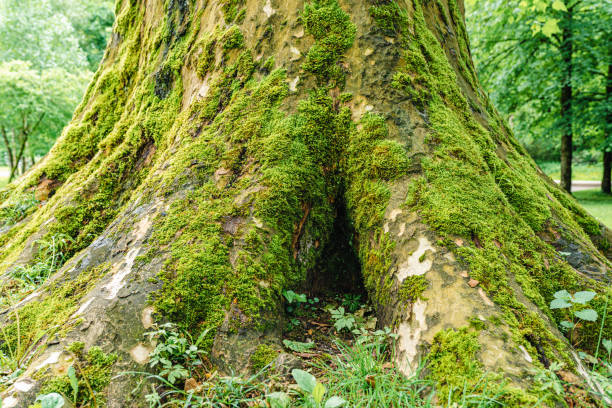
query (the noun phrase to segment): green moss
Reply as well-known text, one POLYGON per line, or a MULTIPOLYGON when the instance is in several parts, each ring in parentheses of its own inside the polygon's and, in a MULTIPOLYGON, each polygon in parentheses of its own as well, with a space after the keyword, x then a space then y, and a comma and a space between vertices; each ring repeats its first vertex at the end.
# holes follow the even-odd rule
POLYGON ((343 55, 351 46, 355 37, 356 27, 350 20, 350 16, 342 10, 336 0, 316 0, 305 5, 302 20, 308 34, 314 37, 315 43, 310 49, 306 56, 306 60, 303 66, 304 70, 313 74, 319 78, 320 82, 343 83, 345 74, 339 64, 343 55))
POLYGON ((482 365, 478 361, 478 354, 481 348, 478 338, 478 331, 462 328, 457 330, 452 329, 442 330, 435 335, 430 351, 427 357, 428 377, 437 384, 437 394, 443 401, 456 402, 461 400, 463 394, 468 394, 474 396, 481 394, 495 395, 497 400, 506 407, 516 407, 533 406, 539 402, 538 396, 507 385, 499 374, 484 373, 482 365))
POLYGON ((429 283, 426 278, 422 275, 415 275, 411 276, 407 276, 402 283, 398 293, 398 298, 403 301, 408 302, 413 302, 419 299, 426 300, 422 295, 425 290, 429 287, 429 283))
MULTIPOLYGON (((443 48, 428 27, 421 6, 416 2, 409 35, 400 32, 403 61, 393 79, 392 86, 412 98, 413 103, 427 115, 430 131, 425 141, 430 151, 420 162, 423 176, 412 179, 406 202, 444 239, 460 236, 469 244, 461 247, 449 244, 450 248, 470 265, 470 273, 505 312, 505 319, 513 330, 513 340, 529 349, 534 338, 550 360, 556 355, 567 357, 566 348, 547 327, 547 323, 516 298, 524 294, 547 315, 553 317, 548 305, 554 292, 561 289, 596 288, 601 294, 602 286, 575 273, 569 265, 559 261, 555 249, 537 236, 552 224, 571 232, 572 239, 588 239, 582 231, 596 234, 595 222, 588 216, 572 218, 581 212, 566 196, 535 175, 535 165, 518 145, 514 144, 494 111, 486 128, 471 115, 469 105, 443 48)), ((389 21, 395 21, 391 14, 380 13, 375 22, 383 28, 390 28, 389 21)), ((455 5, 451 4, 451 14, 456 13, 455 5)))
MULTIPOLYGON (((299 104, 296 114, 288 115, 279 108, 288 93, 284 71, 274 71, 260 81, 252 79, 255 66, 250 50, 245 50, 234 58, 212 82, 206 98, 193 104, 176 136, 177 140, 190 140, 174 153, 170 167, 165 170, 161 180, 152 179, 157 189, 174 189, 177 183, 191 182, 192 188, 184 197, 174 201, 167 213, 157 221, 159 226, 152 239, 156 248, 168 246, 170 256, 160 275, 164 287, 151 298, 158 310, 172 321, 181 322, 187 329, 202 326, 215 329, 221 324, 230 305, 242 317, 230 322, 232 328, 254 327, 262 329, 274 322, 282 289, 304 282, 308 268, 314 267, 318 250, 311 243, 316 241, 322 248, 330 235, 334 213, 330 199, 339 193, 339 158, 351 128, 350 112, 346 108, 338 110, 333 99, 323 90, 316 90, 299 104), (230 233, 224 226, 233 222, 237 226, 230 233), (218 168, 223 170, 224 177, 215 177, 218 168), (301 248, 300 238, 310 241, 301 248), (198 138, 193 140, 193 132, 198 132, 198 138), (247 188, 253 193, 244 195, 247 188)), ((317 12, 318 6, 310 4, 308 21, 311 27, 331 28, 337 34, 335 26, 320 22, 329 15, 317 12)), ((329 2, 328 8, 340 24, 347 24, 348 16, 340 17, 338 4, 329 2)), ((224 39, 243 37, 235 26, 225 34, 224 39)), ((317 42, 325 42, 326 35, 313 28, 317 42)), ((380 153, 394 152, 394 146, 383 146, 380 153)), ((215 335, 212 330, 208 346, 215 335)), ((388 172, 387 168, 381 167, 380 172, 388 172)))
POLYGON ((481 366, 477 358, 477 354, 480 350, 481 346, 478 340, 478 333, 465 328, 457 330, 449 329, 438 332, 435 336, 428 357, 428 367, 430 371, 430 377, 435 380, 439 386, 438 393, 445 396, 451 394, 458 394, 463 387, 465 382, 469 385, 474 385, 479 381, 483 371, 481 366))
POLYGON ((237 49, 243 47, 244 43, 244 37, 241 31, 238 27, 234 25, 227 30, 223 36, 221 41, 223 42, 223 48, 226 50, 237 49))
POLYGON ((486 322, 475 316, 471 316, 468 320, 469 320, 469 326, 474 329, 478 330, 482 330, 486 329, 486 322))
POLYGON ((69 285, 65 285, 63 280, 56 281, 41 296, 41 300, 28 302, 16 312, 11 314, 9 323, 5 325, 2 331, 3 343, 0 347, 5 354, 21 356, 33 345, 46 335, 49 339, 56 333, 67 330, 66 324, 71 316, 77 309, 80 301, 96 283, 108 270, 108 265, 104 264, 83 272, 75 279, 71 280, 69 285))
POLYGON ((275 360, 279 353, 278 348, 274 346, 265 344, 261 344, 251 356, 250 361, 252 371, 259 372, 269 364, 275 360))
POLYGON ((21 194, 11 196, 10 200, 6 200, 0 207, 0 226, 5 227, 10 226, 20 221, 36 210, 36 207, 39 202, 32 193, 26 192, 21 194))
POLYGON ((381 1, 378 1, 377 4, 370 7, 369 12, 376 24, 385 34, 390 35, 405 33, 409 26, 409 19, 405 10, 400 7, 395 1, 385 0, 381 1))
POLYGON ((275 66, 275 60, 274 56, 269 56, 262 65, 262 69, 267 73, 269 73, 273 71, 275 66))
POLYGON ((228 24, 234 22, 235 20, 239 20, 238 22, 243 19, 245 15, 242 9, 244 6, 244 0, 223 0, 222 7, 224 14, 225 22, 228 24))
MULTIPOLYGON (((79 406, 90 404, 95 400, 97 406, 103 406, 104 402, 102 391, 110 384, 112 367, 118 357, 114 354, 106 354, 99 347, 95 346, 91 347, 86 353, 83 353, 83 344, 80 343, 76 346, 73 344, 68 347, 76 361, 73 366, 78 380, 78 392, 76 400, 79 406), (91 395, 92 390, 95 395, 91 395)), ((74 392, 71 385, 70 379, 67 374, 61 376, 48 379, 44 382, 40 393, 45 394, 54 392, 59 393, 72 398, 74 392)))
POLYGON ((202 50, 196 66, 196 71, 200 77, 204 77, 214 66, 215 58, 216 39, 211 35, 199 44, 199 48, 202 50))

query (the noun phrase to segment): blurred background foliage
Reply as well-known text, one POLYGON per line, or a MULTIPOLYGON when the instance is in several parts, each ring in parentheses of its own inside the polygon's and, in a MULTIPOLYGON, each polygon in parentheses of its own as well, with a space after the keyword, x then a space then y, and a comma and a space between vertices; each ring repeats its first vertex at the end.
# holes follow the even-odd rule
POLYGON ((0 0, 0 166, 6 166, 0 176, 12 178, 27 170, 36 160, 45 155, 70 119, 103 55, 114 18, 114 0, 0 0))
POLYGON ((564 133, 573 135, 573 151, 574 179, 595 180, 602 178, 604 152, 612 150, 611 124, 610 114, 612 102, 610 96, 611 66, 612 0, 527 0, 517 1, 495 0, 466 0, 466 21, 470 37, 472 53, 480 79, 495 105, 507 119, 515 134, 537 162, 554 177, 560 178, 558 163, 561 157, 561 140, 564 133), (568 112, 562 112, 562 90, 569 89, 568 112), (593 175, 593 166, 600 169, 593 175))

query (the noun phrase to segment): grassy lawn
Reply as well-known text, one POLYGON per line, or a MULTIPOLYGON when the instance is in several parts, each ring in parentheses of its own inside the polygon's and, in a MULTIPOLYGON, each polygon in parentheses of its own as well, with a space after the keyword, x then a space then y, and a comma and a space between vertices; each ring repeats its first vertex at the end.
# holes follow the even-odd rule
POLYGON ((588 211, 607 226, 612 228, 612 196, 603 194, 598 190, 586 190, 574 192, 574 196, 584 207, 588 211))
MULTIPOLYGON (((602 167, 601 162, 597 164, 573 164, 572 174, 573 180, 587 181, 596 180, 601 180, 602 174, 602 167)), ((560 162, 543 162, 538 164, 545 173, 554 180, 560 180, 560 162)))

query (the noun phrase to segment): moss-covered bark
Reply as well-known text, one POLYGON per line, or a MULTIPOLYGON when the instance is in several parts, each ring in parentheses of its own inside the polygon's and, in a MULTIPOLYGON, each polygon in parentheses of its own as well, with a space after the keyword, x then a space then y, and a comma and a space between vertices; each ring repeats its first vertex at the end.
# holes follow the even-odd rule
MULTIPOLYGON (((425 1, 341 0, 283 1, 125 0, 117 2, 117 21, 104 60, 73 120, 50 153, 29 173, 1 191, 0 270, 8 278, 16 266, 33 262, 41 239, 63 234, 70 238, 65 265, 43 287, 1 316, 10 340, 2 346, 28 349, 30 365, 22 376, 52 382, 48 368, 61 363, 66 347, 76 341, 117 353, 116 372, 144 363, 148 346, 142 335, 153 319, 169 319, 192 331, 210 328, 207 344, 221 369, 245 369, 262 364, 260 343, 272 351, 279 340, 282 290, 303 285, 320 271, 336 272, 318 263, 338 236, 336 218, 349 218, 350 245, 359 255, 365 287, 377 306, 380 324, 392 326, 400 335, 398 363, 406 372, 431 349, 431 376, 445 389, 493 371, 508 382, 504 397, 511 406, 536 401, 528 370, 560 359, 575 368, 572 347, 556 328, 563 316, 547 307, 555 290, 595 290, 594 308, 603 311, 610 268, 608 232, 543 174, 517 143, 480 88, 472 64, 460 5, 455 0, 425 1), (24 323, 17 333, 15 318, 20 312, 24 323), (29 199, 35 192, 41 203, 29 199)), ((131 383, 116 381, 106 391, 110 406, 120 406, 131 383)), ((583 328, 580 347, 591 350, 597 342, 595 324, 583 328)), ((608 318, 603 332, 612 338, 612 323, 608 318)), ((27 399, 12 387, 4 394, 27 399)))

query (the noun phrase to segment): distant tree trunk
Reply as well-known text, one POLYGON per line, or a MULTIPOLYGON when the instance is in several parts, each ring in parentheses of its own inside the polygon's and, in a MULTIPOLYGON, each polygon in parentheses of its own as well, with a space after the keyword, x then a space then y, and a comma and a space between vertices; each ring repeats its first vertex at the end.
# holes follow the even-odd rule
MULTIPOLYGON (((608 144, 604 147, 603 160, 603 171, 602 184, 601 188, 603 193, 608 194, 612 194, 612 141, 608 140, 603 141, 608 144)), ((607 123, 604 124, 605 128, 605 135, 607 139, 611 139, 610 129, 612 126, 612 108, 609 107, 612 106, 612 64, 608 64, 608 69, 606 89, 606 99, 608 108, 607 115, 607 123)))
POLYGON ((572 175, 573 143, 572 95, 573 45, 572 23, 573 17, 573 7, 569 7, 565 17, 562 29, 562 35, 561 52, 563 63, 563 72, 562 77, 563 85, 561 89, 560 102, 560 112, 563 123, 562 127, 563 131, 561 142, 561 150, 560 181, 561 187, 571 194, 572 175))
MULTIPOLYGON (((428 354, 429 374, 444 399, 452 388, 477 387, 484 373, 497 373, 493 381, 507 380, 501 398, 512 406, 535 406, 539 399, 531 370, 560 361, 597 391, 601 388, 584 376, 574 350, 595 350, 600 320, 581 326, 572 345, 558 328, 564 313, 549 307, 556 291, 594 290, 598 295, 589 304, 603 316, 611 262, 599 249, 607 248, 608 230, 586 213, 572 198, 540 172, 487 99, 478 82, 470 56, 461 1, 273 0, 122 0, 117 4, 117 19, 105 57, 74 118, 45 159, 0 194, 1 206, 14 206, 35 191, 42 201, 11 227, 0 227, 0 271, 8 278, 16 266, 34 263, 41 239, 71 237, 63 253, 66 263, 40 288, 1 314, 0 323, 7 338, 0 348, 29 350, 19 384, 46 384, 65 371, 71 356, 65 349, 76 341, 121 355, 111 372, 142 371, 152 344, 143 335, 155 321, 172 321, 197 334, 209 328, 204 344, 214 365, 225 373, 252 370, 251 356, 263 345, 281 352, 285 321, 282 291, 289 289, 313 294, 317 287, 331 291, 365 287, 381 327, 388 326, 398 334, 396 364, 407 374, 428 354)), ((123 376, 100 386, 109 407, 144 406, 135 383, 123 376)), ((11 385, 2 393, 25 406, 33 402, 33 391, 11 385)), ((603 324, 604 338, 612 338, 612 321, 603 324)))

